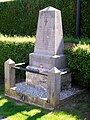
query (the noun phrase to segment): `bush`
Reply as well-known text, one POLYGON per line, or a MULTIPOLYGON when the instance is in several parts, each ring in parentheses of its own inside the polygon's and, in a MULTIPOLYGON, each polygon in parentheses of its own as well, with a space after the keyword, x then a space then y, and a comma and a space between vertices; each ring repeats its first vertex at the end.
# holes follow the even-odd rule
POLYGON ((0 74, 3 79, 4 69, 4 63, 7 59, 11 58, 14 62, 15 60, 15 63, 26 62, 28 62, 29 57, 29 53, 33 52, 34 46, 34 44, 35 38, 25 37, 21 38, 23 37, 8 37, 0 36, 0 74))
POLYGON ((90 45, 82 44, 78 44, 76 45, 71 49, 65 49, 65 53, 67 54, 68 66, 69 67, 71 71, 73 76, 74 76, 74 80, 80 85, 82 86, 89 87, 90 85, 90 45))
POLYGON ((64 42, 67 43, 72 43, 76 44, 81 43, 82 44, 87 43, 85 44, 90 44, 90 39, 86 38, 82 38, 78 39, 73 37, 69 37, 65 36, 64 38, 64 42))
MULTIPOLYGON (((4 2, 0 3, 0 31, 2 34, 13 35, 30 35, 28 36, 35 35, 36 33, 37 23, 39 10, 44 8, 48 6, 52 6, 56 8, 61 10, 62 12, 63 25, 64 33, 65 35, 69 35, 73 36, 75 35, 76 27, 76 0, 13 0, 15 1, 4 2)), ((89 22, 90 18, 88 14, 90 13, 90 9, 89 4, 90 6, 89 0, 82 0, 82 10, 81 27, 81 32, 82 36, 90 37, 90 26, 89 22)))

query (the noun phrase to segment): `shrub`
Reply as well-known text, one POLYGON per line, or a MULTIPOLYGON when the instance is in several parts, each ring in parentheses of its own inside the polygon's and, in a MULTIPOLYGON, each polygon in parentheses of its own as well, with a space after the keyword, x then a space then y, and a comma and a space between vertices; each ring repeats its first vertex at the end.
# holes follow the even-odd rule
POLYGON ((79 44, 75 45, 72 49, 65 49, 65 53, 67 54, 68 66, 69 67, 71 71, 73 76, 74 76, 74 80, 80 85, 82 86, 89 87, 90 85, 90 45, 88 44, 89 45, 85 44, 79 44))
POLYGON ((16 62, 14 63, 27 62, 28 62, 29 53, 33 52, 34 47, 34 43, 35 39, 33 36, 33 38, 27 37, 8 37, 0 36, 0 74, 3 79, 4 62, 6 61, 6 60, 10 58, 14 61, 16 62))
POLYGON ((78 39, 73 37, 69 37, 65 36, 64 38, 64 42, 67 43, 72 43, 76 44, 81 43, 82 44, 87 43, 85 44, 90 44, 90 39, 86 38, 82 38, 78 39))

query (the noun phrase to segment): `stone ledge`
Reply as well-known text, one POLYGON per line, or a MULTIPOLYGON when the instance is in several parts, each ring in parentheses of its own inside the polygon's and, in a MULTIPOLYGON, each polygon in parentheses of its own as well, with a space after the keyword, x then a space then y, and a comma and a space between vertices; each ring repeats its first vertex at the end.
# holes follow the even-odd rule
MULTIPOLYGON (((58 106, 54 107, 49 104, 47 98, 47 91, 45 89, 41 88, 36 88, 31 86, 26 85, 26 84, 27 83, 24 82, 16 84, 16 87, 11 88, 10 91, 5 94, 7 96, 13 99, 23 102, 33 105, 47 109, 51 110, 55 110, 53 109, 58 107, 58 106), (43 92, 45 92, 44 98, 43 96, 41 97, 40 98, 41 94, 37 95, 39 91, 37 90, 39 89, 43 92), (31 94, 31 91, 29 91, 30 89, 30 87, 33 87, 31 88, 36 89, 36 91, 35 95, 34 94, 35 91, 34 91, 33 90, 31 94), (28 89, 29 89, 28 91, 27 89, 28 89)), ((60 106, 64 104, 69 103, 67 102, 71 99, 75 99, 73 98, 78 95, 79 94, 80 94, 84 91, 83 89, 75 88, 69 88, 71 89, 61 91, 60 94, 60 102, 59 106, 60 106)))

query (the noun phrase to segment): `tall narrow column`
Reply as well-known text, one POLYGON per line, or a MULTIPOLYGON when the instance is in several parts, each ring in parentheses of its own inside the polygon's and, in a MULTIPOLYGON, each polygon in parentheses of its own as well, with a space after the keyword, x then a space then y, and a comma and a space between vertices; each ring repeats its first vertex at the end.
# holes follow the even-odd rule
POLYGON ((60 95, 61 83, 61 79, 60 70, 59 70, 55 67, 53 68, 49 71, 47 83, 48 93, 48 102, 54 107, 58 105, 60 100, 60 95))

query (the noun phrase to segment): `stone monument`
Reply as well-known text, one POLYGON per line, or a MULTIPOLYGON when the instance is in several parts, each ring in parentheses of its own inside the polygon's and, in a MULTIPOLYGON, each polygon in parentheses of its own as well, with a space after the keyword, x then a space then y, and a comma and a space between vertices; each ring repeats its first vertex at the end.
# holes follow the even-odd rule
MULTIPOLYGON (((36 41, 34 51, 34 53, 31 53, 29 57, 29 66, 27 66, 27 69, 31 69, 37 71, 37 69, 40 73, 44 73, 48 75, 48 71, 52 68, 55 67, 60 70, 62 71, 63 70, 66 68, 66 56, 64 54, 64 46, 63 33, 62 24, 61 11, 52 7, 48 7, 44 9, 39 11, 39 17, 38 21, 36 37, 36 41)), ((37 85, 42 86, 46 88, 47 88, 47 76, 26 72, 26 83, 32 85, 37 85)))
POLYGON ((6 61, 4 65, 5 65, 5 95, 16 100, 17 100, 30 104, 37 105, 37 106, 52 110, 61 104, 65 104, 65 102, 69 101, 69 98, 72 97, 78 93, 78 94, 83 91, 76 88, 71 88, 71 73, 67 72, 66 57, 64 54, 64 49, 63 32, 62 27, 61 12, 58 10, 52 7, 47 7, 39 12, 39 16, 37 30, 35 47, 34 51, 35 52, 30 54, 29 62, 29 66, 28 64, 27 69, 18 67, 16 67, 22 64, 22 63, 15 64, 15 62, 13 60, 9 59, 6 61), (24 70, 27 71, 26 74, 26 81, 24 82, 16 83, 15 80, 15 71, 16 69, 20 70, 24 70))

